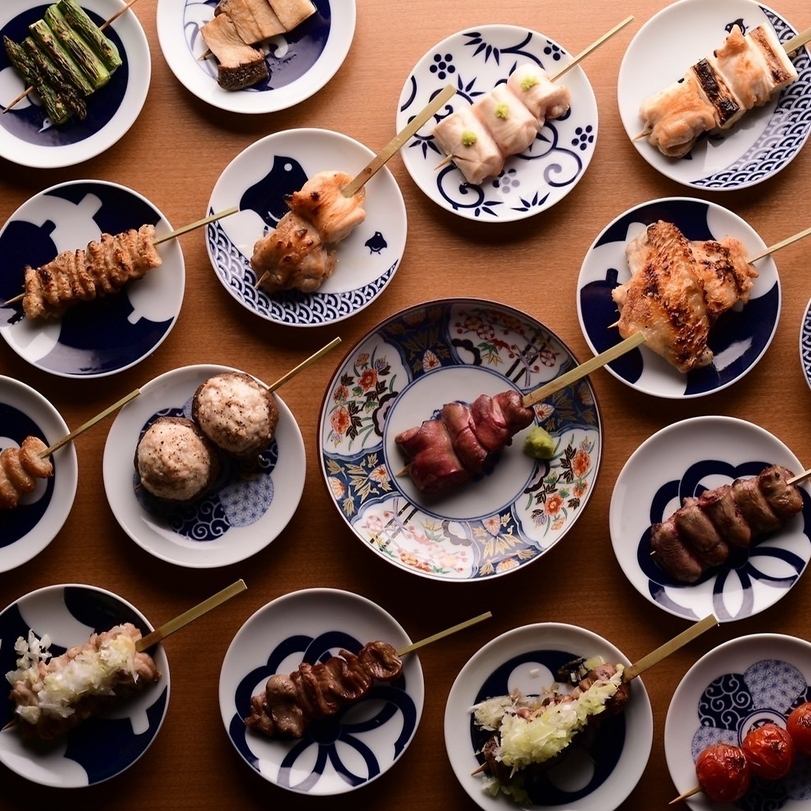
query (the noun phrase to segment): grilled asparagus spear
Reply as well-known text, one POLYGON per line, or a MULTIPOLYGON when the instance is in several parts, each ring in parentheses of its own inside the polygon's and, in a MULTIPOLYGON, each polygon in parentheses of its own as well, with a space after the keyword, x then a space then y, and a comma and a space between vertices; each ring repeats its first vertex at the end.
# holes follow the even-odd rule
POLYGON ((108 69, 112 72, 122 64, 122 60, 118 50, 113 42, 109 39, 75 0, 60 0, 57 7, 66 21, 93 49, 108 69))
POLYGON ((71 77, 71 82, 81 88, 82 93, 86 96, 92 95, 94 88, 66 50, 62 46, 44 20, 39 20, 28 27, 35 40, 42 49, 51 59, 61 72, 71 77))
POLYGON ((111 74, 98 56, 94 53, 92 49, 68 24, 56 5, 52 5, 45 10, 44 21, 89 80, 94 89, 98 89, 106 84, 110 80, 111 74))
POLYGON ((20 74, 26 84, 32 87, 42 101, 46 113, 54 125, 61 125, 70 119, 70 113, 66 104, 40 73, 37 67, 28 57, 23 47, 4 35, 3 41, 11 63, 20 74))
POLYGON ((48 57, 38 46, 30 36, 23 41, 22 45, 28 58, 36 67, 39 73, 52 87, 60 89, 59 94, 73 116, 83 121, 87 115, 87 107, 79 89, 70 84, 69 78, 63 75, 48 57))

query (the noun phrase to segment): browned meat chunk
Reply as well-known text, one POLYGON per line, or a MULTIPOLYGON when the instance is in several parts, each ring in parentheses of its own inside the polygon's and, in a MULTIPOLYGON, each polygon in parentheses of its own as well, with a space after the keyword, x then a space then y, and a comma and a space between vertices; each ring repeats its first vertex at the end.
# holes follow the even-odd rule
POLYGON ((475 431, 475 426, 470 407, 465 404, 459 402, 446 404, 442 410, 442 420, 448 431, 455 451, 464 468, 471 474, 476 475, 484 471, 488 458, 488 453, 478 440, 475 431))
POLYGON ((789 479, 793 478, 793 473, 782 466, 770 466, 760 473, 758 477, 758 484, 763 495, 774 513, 781 519, 787 520, 803 510, 803 500, 800 489, 795 485, 789 484, 789 479))
POLYGON ((760 490, 757 478, 736 479, 732 485, 732 492, 739 510, 749 525, 754 536, 770 533, 776 530, 781 526, 781 522, 773 512, 760 490))
POLYGON ((291 194, 288 199, 288 205, 291 211, 309 222, 317 229, 322 243, 337 243, 347 238, 352 231, 365 220, 365 188, 361 190, 351 197, 345 197, 341 191, 352 181, 352 176, 344 172, 334 171, 324 171, 313 175, 300 190, 291 194))
POLYGON ((671 517, 668 521, 653 525, 651 529, 651 546, 657 564, 679 583, 694 583, 702 576, 704 568, 691 551, 686 548, 671 517))
POLYGON ((677 531, 696 557, 706 566, 716 566, 727 560, 729 553, 728 545, 722 540, 711 521, 700 506, 699 499, 695 498, 689 498, 684 501, 682 508, 676 511, 673 517, 677 531))
POLYGON ((418 428, 409 429, 396 437, 395 441, 410 460, 408 467, 409 475, 417 488, 427 493, 438 494, 453 489, 470 480, 470 474, 464 467, 454 450, 448 430, 444 423, 438 420, 427 420, 418 428))
POLYGON ((750 545, 752 538, 752 531, 736 504, 731 485, 727 484, 717 488, 705 491, 699 499, 699 504, 713 524, 719 534, 729 545, 744 549, 750 545))

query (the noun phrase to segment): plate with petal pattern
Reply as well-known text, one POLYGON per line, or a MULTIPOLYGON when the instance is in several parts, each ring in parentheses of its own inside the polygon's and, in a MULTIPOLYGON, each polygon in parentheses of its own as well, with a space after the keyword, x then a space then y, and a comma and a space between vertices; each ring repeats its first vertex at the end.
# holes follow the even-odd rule
MULTIPOLYGON (((673 695, 667 714, 664 736, 667 765, 678 794, 696 785, 694 762, 705 747, 719 742, 740 746, 749 731, 766 723, 774 723, 783 728, 793 708, 811 699, 811 644, 804 640, 780 634, 755 634, 734 639, 719 646, 703 656, 684 676, 673 695)), ((786 777, 777 781, 763 781, 755 778, 743 801, 722 808, 739 808, 748 811, 776 811, 806 808, 811 797, 811 759, 798 753, 794 766, 786 777)), ((720 807, 699 794, 684 801, 694 811, 707 811, 720 807)))
POLYGON ((626 576, 637 591, 656 606, 672 614, 695 621, 713 612, 722 623, 748 618, 775 604, 799 581, 811 557, 811 501, 805 484, 801 486, 804 510, 785 524, 778 532, 752 545, 749 550, 734 553, 726 564, 708 571, 698 582, 688 585, 677 583, 656 565, 650 554, 650 525, 664 520, 678 508, 684 498, 700 496, 703 491, 729 483, 735 478, 753 476, 769 465, 779 464, 799 474, 803 468, 796 456, 776 437, 754 424, 731 417, 711 416, 686 419, 663 429, 650 437, 631 455, 617 478, 610 505, 609 528, 615 555, 626 576))
POLYGON ((268 603, 249 618, 235 636, 225 656, 220 674, 219 702, 226 733, 242 759, 263 778, 286 790, 316 796, 330 796, 348 792, 372 782, 394 765, 412 741, 422 714, 424 687, 422 669, 417 655, 406 656, 401 676, 390 684, 378 683, 358 702, 340 709, 336 716, 312 722, 302 738, 294 740, 269 739, 247 728, 243 720, 249 713, 251 696, 260 692, 271 675, 295 671, 302 661, 314 664, 345 649, 355 653, 366 643, 380 640, 401 649, 412 642, 402 627, 389 613, 368 599, 349 592, 332 589, 310 589, 293 592, 268 603))
POLYGON ((445 157, 432 137, 432 127, 454 112, 454 104, 472 102, 499 84, 505 83, 512 72, 521 65, 531 63, 551 72, 567 63, 571 57, 563 47, 545 35, 525 28, 507 25, 487 25, 456 33, 433 46, 419 61, 406 80, 398 102, 396 128, 400 130, 450 82, 457 93, 401 151, 402 158, 415 183, 436 204, 462 217, 487 222, 507 222, 531 217, 553 206, 569 193, 583 176, 594 154, 598 129, 598 111, 595 97, 587 76, 578 65, 560 80, 572 91, 571 110, 562 118, 546 123, 529 149, 520 155, 509 158, 499 176, 487 180, 479 186, 469 184, 453 163, 436 168, 445 157))
POLYGON ((393 441, 396 434, 429 418, 447 401, 473 401, 477 396, 511 389, 523 392, 541 385, 578 364, 573 354, 552 331, 528 315, 501 304, 474 299, 448 299, 416 305, 384 320, 351 349, 328 386, 320 417, 319 446, 322 470, 333 505, 361 542, 389 563, 421 576, 453 583, 498 577, 538 559, 568 532, 583 510, 595 485, 602 448, 600 415, 589 380, 570 386, 536 407, 535 423, 543 426, 555 439, 554 457, 548 461, 532 460, 522 450, 524 431, 504 451, 494 471, 439 500, 422 497, 408 478, 395 475, 406 463, 393 441))

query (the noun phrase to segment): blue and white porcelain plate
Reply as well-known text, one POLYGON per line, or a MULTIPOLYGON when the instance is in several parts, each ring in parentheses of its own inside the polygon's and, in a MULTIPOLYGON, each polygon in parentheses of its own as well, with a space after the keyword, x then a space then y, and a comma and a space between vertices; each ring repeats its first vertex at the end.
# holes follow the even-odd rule
MULTIPOLYGON (((475 725, 470 710, 478 702, 517 690, 529 696, 537 695, 554 683, 556 670, 575 659, 602 656, 607 663, 629 665, 629 660, 616 647, 597 634, 577 626, 559 623, 540 623, 511 630, 494 639, 478 651, 462 668, 449 693, 444 718, 445 745, 456 777, 472 800, 486 811, 504 811, 514 805, 504 796, 493 797, 484 790, 482 777, 471 774, 483 761, 480 751, 489 736, 475 725)), ((606 720, 599 728, 592 746, 584 747, 574 742, 531 791, 532 804, 520 807, 559 809, 570 811, 602 811, 619 807, 631 792, 643 774, 652 746, 653 722, 650 702, 641 677, 631 681, 631 698, 623 714, 606 720)))
POLYGON ((157 31, 163 55, 176 78, 194 95, 217 108, 238 113, 268 113, 288 108, 308 98, 327 84, 343 63, 351 45, 355 28, 356 7, 355 0, 313 0, 317 11, 294 30, 270 39, 267 45, 259 46, 265 54, 270 76, 268 81, 242 90, 228 91, 218 85, 216 59, 199 59, 207 50, 200 29, 213 18, 218 0, 159 0, 157 11, 157 31))
MULTIPOLYGON (((70 513, 76 492, 78 473, 77 457, 73 443, 69 443, 53 455, 54 474, 52 478, 38 480, 36 490, 24 496, 17 509, 0 511, 0 572, 8 571, 28 561, 40 552, 55 538, 70 513)), ((27 436, 36 436, 48 446, 69 433, 68 427, 59 413, 44 397, 28 386, 10 377, 0 376, 0 450, 18 447, 27 436)))
MULTIPOLYGON (((39 369, 65 378, 94 378, 110 375, 132 367, 156 350, 172 330, 182 305, 185 283, 185 264, 178 240, 172 240, 157 247, 163 264, 127 286, 121 293, 71 307, 61 318, 32 322, 24 317, 21 304, 0 308, 0 334, 17 354, 39 369)), ((13 213, 0 232, 0 303, 17 296, 22 290, 25 265, 42 266, 62 251, 84 248, 104 231, 112 234, 153 223, 158 234, 171 232, 172 226, 159 209, 139 193, 118 184, 96 180, 80 180, 57 185, 35 195, 13 213)))
MULTIPOLYGON (((167 711, 170 689, 169 665, 164 650, 159 646, 149 651, 162 675, 157 683, 111 710, 87 720, 51 745, 43 746, 25 742, 14 728, 0 730, 0 763, 34 783, 57 788, 75 788, 95 785, 116 776, 136 763, 151 745, 161 728, 167 711)), ((15 669, 17 656, 13 647, 18 637, 27 638, 30 629, 38 636, 49 635, 52 641, 51 650, 54 656, 63 654, 67 648, 86 642, 92 633, 105 631, 120 623, 131 622, 145 635, 154 629, 146 617, 126 600, 107 590, 89 585, 68 584, 50 586, 31 592, 15 601, 0 613, 0 674, 15 669)), ((5 696, 0 706, 0 728, 13 719, 14 704, 5 696)))
POLYGON ((178 368, 156 378, 141 388, 141 394, 121 410, 112 425, 105 445, 103 464, 104 485, 110 507, 122 528, 137 544, 156 557, 177 565, 192 568, 206 568, 224 566, 240 561, 262 550, 280 534, 294 514, 302 495, 306 468, 304 443, 295 418, 278 395, 273 395, 280 415, 272 443, 260 455, 258 470, 246 477, 237 464, 223 458, 221 474, 209 494, 189 505, 172 505, 153 498, 140 487, 134 465, 137 446, 143 434, 155 419, 162 416, 191 417, 192 399, 198 386, 210 377, 225 372, 239 372, 229 367, 216 365, 196 365, 178 368))
POLYGON ((729 483, 736 478, 753 476, 769 465, 779 464, 798 474, 804 469, 799 460, 778 438, 754 424, 730 417, 710 416, 688 419, 662 429, 643 443, 630 457, 616 481, 610 507, 609 528, 616 558, 631 583, 645 598, 669 613, 694 621, 712 613, 722 622, 748 618, 775 604, 798 582, 811 556, 811 501, 807 494, 807 485, 802 485, 804 509, 775 534, 752 545, 748 553, 738 552, 727 564, 708 571, 702 579, 691 585, 678 584, 656 565, 650 554, 650 524, 664 521, 681 505, 683 498, 700 496, 704 491, 729 483))
MULTIPOLYGON (((88 117, 83 121, 72 119, 62 126, 54 126, 33 94, 16 105, 6 114, 0 116, 0 157, 24 166, 47 168, 70 166, 92 158, 115 144, 131 127, 139 115, 147 96, 151 75, 150 53, 147 39, 136 15, 129 10, 104 31, 118 48, 123 64, 113 73, 110 82, 87 98, 88 117)), ((29 35, 28 25, 42 18, 50 3, 33 3, 29 0, 4 0, 0 13, 0 33, 19 43, 29 35)), ((0 109, 25 90, 26 86, 17 71, 11 66, 5 49, 0 45, 0 109)), ((99 26, 124 6, 123 0, 82 0, 82 6, 99 26)))
MULTIPOLYGON (((775 723, 783 728, 793 708, 811 699, 811 644, 804 640, 779 634, 755 634, 734 639, 717 647, 702 657, 686 674, 675 691, 668 710, 664 733, 665 751, 668 767, 678 795, 696 786, 695 761, 703 748, 719 742, 740 746, 749 731, 766 723, 775 723)), ((784 779, 777 781, 764 781, 753 778, 751 786, 744 799, 733 805, 712 804, 701 793, 684 801, 694 811, 740 808, 744 811, 797 811, 807 808, 811 798, 811 759, 798 753, 794 767, 784 779)))
POLYGON ((209 204, 209 214, 239 204, 240 213, 207 226, 206 240, 210 260, 220 282, 243 307, 267 320, 284 325, 307 327, 334 323, 357 313, 376 299, 390 282, 398 268, 404 251, 407 229, 406 211, 401 192, 392 174, 385 166, 366 184, 366 219, 337 248, 337 266, 332 276, 314 293, 288 291, 270 295, 256 287, 257 279, 250 262, 255 243, 276 226, 288 210, 284 197, 301 188, 311 175, 322 171, 339 170, 355 175, 375 154, 357 141, 339 133, 320 129, 295 129, 277 132, 258 141, 239 154, 225 169, 215 185, 209 204))
POLYGON ((469 184, 453 162, 436 168, 445 156, 433 139, 433 127, 465 102, 473 102, 499 84, 504 84, 515 69, 524 64, 535 64, 552 74, 572 58, 563 47, 545 35, 525 28, 507 25, 486 25, 456 33, 432 47, 419 61, 406 80, 398 102, 396 125, 398 132, 449 83, 456 87, 456 95, 401 149, 401 156, 415 183, 434 203, 464 218, 488 222, 507 222, 531 217, 553 206, 569 193, 583 176, 594 154, 598 127, 598 111, 595 97, 588 79, 581 67, 575 67, 560 80, 571 90, 571 109, 562 119, 546 122, 530 148, 519 156, 509 157, 500 176, 488 179, 479 186, 469 184))
MULTIPOLYGON (((682 159, 667 158, 645 139, 632 140, 634 147, 651 166, 669 178, 697 189, 732 190, 751 186, 767 179, 786 167, 802 149, 811 131, 811 56, 804 46, 792 59, 800 77, 767 105, 749 112, 728 131, 700 138, 691 152, 682 159)), ((746 31, 761 25, 772 26, 780 41, 787 41, 798 32, 782 16, 768 7, 752 0, 680 0, 667 6, 651 18, 636 34, 625 53, 618 75, 618 102, 621 119, 629 138, 633 139, 644 129, 639 110, 644 100, 682 77, 691 65, 720 47, 734 25, 743 25, 746 31)))
POLYGON ((377 683, 365 698, 339 711, 335 717, 314 722, 300 740, 269 739, 247 728, 242 720, 249 714, 251 696, 262 691, 270 675, 294 672, 302 661, 314 664, 338 653, 341 648, 354 652, 370 641, 385 641, 400 650, 412 643, 404 629, 388 612, 364 597, 335 589, 309 589, 290 593, 265 605, 249 618, 236 635, 225 656, 220 674, 219 704, 226 733, 242 759, 263 778, 283 789, 314 796, 330 796, 348 792, 372 782, 395 764, 413 739, 422 713, 424 694, 423 672, 416 653, 406 656, 401 676, 389 684, 377 683))
POLYGON ((804 313, 800 331, 799 344, 800 359, 803 373, 807 383, 811 388, 811 300, 810 300, 804 313))
MULTIPOLYGON (((635 206, 619 216, 604 229, 591 246, 583 261, 578 279, 577 310, 584 337, 596 355, 623 340, 615 326, 620 314, 610 294, 614 288, 628 281, 630 276, 625 247, 655 221, 662 220, 676 224, 689 240, 721 239, 728 235, 740 240, 752 257, 767 247, 754 229, 736 214, 714 203, 692 198, 662 198, 635 206)), ((713 363, 685 375, 644 346, 633 350, 605 367, 615 377, 638 391, 663 398, 684 399, 699 397, 721 390, 738 381, 758 363, 770 345, 778 323, 781 305, 781 291, 776 265, 770 255, 754 263, 759 276, 754 282, 749 302, 740 310, 734 309, 723 314, 711 328, 708 344, 715 357, 713 363)))
POLYGON ((491 473, 444 497, 430 499, 419 493, 409 478, 396 475, 406 463, 394 440, 397 434, 432 417, 446 402, 471 402, 478 396, 508 390, 527 392, 578 365, 574 355, 552 331, 528 315, 501 304, 474 299, 452 299, 417 305, 388 318, 351 349, 329 384, 321 411, 319 437, 321 465, 331 499, 342 518, 365 545, 388 562, 423 577, 452 582, 488 579, 506 574, 539 558, 567 533, 584 509, 595 485, 602 448, 600 417, 593 390, 587 379, 556 393, 536 408, 536 423, 551 433, 557 445, 550 461, 533 460, 522 451, 526 429, 518 433, 491 473))

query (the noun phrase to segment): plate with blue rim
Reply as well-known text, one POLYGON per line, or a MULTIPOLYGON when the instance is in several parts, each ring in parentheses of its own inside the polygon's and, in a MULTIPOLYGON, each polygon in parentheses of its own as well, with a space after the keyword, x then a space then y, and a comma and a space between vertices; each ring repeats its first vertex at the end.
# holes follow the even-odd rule
MULTIPOLYGON (((477 728, 470 708, 482 701, 518 690, 527 696, 537 695, 554 684, 556 671, 576 659, 602 657, 606 663, 629 665, 629 660, 615 646, 592 631, 564 623, 539 623, 516 628, 493 639, 469 659, 456 678, 448 696, 444 718, 445 745, 454 773, 465 791, 484 811, 501 811, 514 805, 506 797, 493 795, 486 790, 481 775, 472 774, 483 762, 481 748, 492 734, 477 728)), ((532 803, 521 803, 521 808, 563 808, 573 811, 600 811, 619 807, 631 792, 643 774, 652 747, 653 723, 650 701, 641 678, 631 681, 631 697, 623 713, 606 719, 598 726, 594 741, 589 746, 574 740, 559 758, 526 787, 532 803)))
MULTIPOLYGON (((35 490, 24 496, 16 509, 2 512, 0 522, 0 572, 7 571, 25 563, 43 550, 56 537, 70 513, 76 492, 78 473, 77 455, 73 444, 69 443, 53 454, 54 476, 47 479, 39 479, 35 490)), ((0 376, 0 425, 4 434, 0 438, 0 450, 18 447, 27 436, 36 436, 48 446, 69 433, 68 426, 53 405, 32 388, 10 377, 0 376)))
POLYGON ((202 54, 208 50, 201 34, 202 27, 213 18, 218 0, 159 0, 157 12, 157 31, 163 55, 176 78, 194 95, 217 108, 232 112, 254 114, 274 112, 288 108, 310 97, 328 83, 341 66, 350 48, 355 30, 356 0, 313 0, 317 12, 292 31, 272 38, 261 47, 270 73, 269 79, 251 87, 235 91, 224 90, 217 82, 217 67, 214 58, 201 59, 202 54))
POLYGON ((158 417, 178 417, 191 419, 193 397, 199 385, 214 375, 240 370, 218 365, 192 365, 166 372, 141 387, 141 394, 118 413, 109 431, 103 455, 103 477, 108 503, 120 526, 138 545, 159 559, 188 568, 208 568, 228 565, 243 560, 265 548, 283 531, 297 509, 303 490, 306 466, 303 438, 293 415, 279 395, 274 395, 279 414, 279 420, 271 443, 261 452, 256 470, 246 471, 235 462, 222 455, 220 475, 203 497, 189 504, 177 505, 151 497, 140 485, 133 463, 140 438, 158 417))
POLYGON ((786 167, 799 153, 811 132, 811 56, 804 46, 792 59, 800 77, 769 103, 748 113, 729 130, 699 138, 692 151, 682 158, 668 158, 645 139, 634 139, 644 127, 638 112, 643 101, 683 76, 690 66, 722 45, 726 36, 738 25, 747 32, 761 24, 773 28, 779 40, 785 42, 798 32, 783 16, 767 6, 752 0, 680 0, 665 7, 640 28, 626 50, 618 75, 618 103, 622 123, 635 148, 652 167, 673 180, 696 189, 722 191, 748 187, 768 179, 786 167))
POLYGON ((313 796, 335 796, 365 786, 394 766, 413 739, 422 714, 424 695, 422 667, 416 654, 405 656, 402 675, 389 684, 377 683, 360 701, 340 709, 334 717, 313 721, 300 740, 269 739, 246 727, 243 719, 249 714, 251 697, 262 691, 270 675, 293 673, 302 662, 314 664, 346 650, 355 653, 368 642, 383 640, 399 650, 412 643, 404 629, 388 612, 365 597, 335 589, 316 588, 293 592, 273 600, 253 614, 236 634, 224 657, 219 684, 220 709, 227 736, 242 759, 259 775, 280 788, 313 796))
POLYGON ((553 206, 569 193, 583 176, 594 154, 598 129, 598 111, 595 96, 586 74, 578 65, 560 79, 572 92, 571 110, 560 119, 546 122, 529 149, 520 155, 508 158, 501 173, 477 186, 469 183, 452 162, 438 168, 445 156, 433 139, 433 127, 467 102, 472 103, 499 84, 504 84, 515 69, 525 64, 537 65, 550 73, 570 62, 571 56, 560 44, 543 34, 526 28, 508 25, 486 25, 458 32, 433 46, 418 62, 405 81, 397 106, 396 129, 400 130, 450 82, 457 93, 401 150, 403 160, 416 185, 432 200, 443 208, 464 218, 487 222, 508 222, 531 217, 553 206))
MULTIPOLYGON (((146 99, 151 77, 151 65, 148 41, 136 15, 130 10, 117 19, 104 33, 117 46, 123 64, 114 71, 109 82, 86 99, 88 114, 84 121, 72 119, 60 126, 53 125, 34 94, 21 101, 0 118, 0 156, 20 165, 38 168, 53 168, 74 165, 96 156, 110 147, 126 134, 138 117, 146 99)), ((19 43, 29 35, 28 26, 41 18, 51 3, 33 3, 29 0, 5 0, 0 11, 0 36, 7 36, 19 43)), ((22 79, 10 63, 4 47, 0 46, 0 108, 8 103, 26 89, 22 79)), ((121 0, 82 0, 81 5, 95 23, 100 25, 124 6, 121 0)))
POLYGON ((471 402, 482 393, 492 395, 505 390, 527 392, 578 365, 575 356, 554 332, 527 314, 498 303, 474 299, 446 299, 413 306, 389 317, 358 341, 341 362, 325 394, 318 431, 321 468, 333 505, 364 546, 391 564, 417 575, 446 582, 479 581, 505 575, 538 559, 563 538, 582 513, 595 486, 602 450, 602 428, 594 392, 587 378, 555 394, 535 408, 535 422, 552 435, 555 447, 551 460, 533 460, 522 451, 526 429, 517 434, 491 472, 440 499, 423 496, 406 476, 397 475, 406 462, 395 443, 396 434, 437 415, 443 404, 455 400, 471 402))
MULTIPOLYGON (((766 723, 773 723, 785 728, 787 718, 793 708, 811 700, 811 645, 808 641, 787 635, 765 633, 743 636, 720 645, 700 658, 681 680, 672 697, 665 722, 664 739, 668 769, 676 789, 674 795, 696 786, 695 760, 705 747, 719 742, 739 746, 750 731, 766 723)), ((773 811, 805 808, 811 795, 811 759, 798 753, 793 768, 785 778, 777 781, 765 781, 754 777, 745 798, 737 803, 721 806, 711 804, 701 793, 684 801, 693 811, 707 811, 711 808, 739 808, 748 811, 773 811)))
POLYGON ((206 240, 209 257, 218 279, 232 297, 249 311, 269 321, 288 326, 313 327, 334 323, 356 314, 377 298, 391 281, 401 262, 407 234, 407 215, 401 192, 391 172, 385 166, 366 184, 365 221, 337 246, 337 266, 332 275, 315 292, 285 291, 270 295, 256 287, 257 278, 250 262, 255 243, 276 227, 288 210, 285 197, 302 187, 308 178, 321 171, 339 170, 355 176, 375 154, 354 139, 336 132, 320 129, 293 129, 274 133, 249 146, 226 167, 214 187, 209 203, 209 214, 238 204, 239 214, 207 225, 206 240))
MULTIPOLYGON (((168 661, 161 645, 149 651, 160 671, 160 679, 146 690, 99 715, 90 718, 53 743, 43 746, 24 742, 19 732, 11 728, 0 731, 0 762, 18 774, 35 783, 56 788, 77 788, 95 785, 114 777, 132 766, 143 756, 158 734, 165 718, 170 694, 170 678, 168 661)), ((118 624, 132 622, 144 636, 154 628, 141 612, 120 596, 99 587, 80 584, 63 584, 50 586, 25 594, 0 612, 0 670, 3 674, 16 668, 15 641, 20 637, 27 639, 30 629, 40 638, 47 634, 52 642, 50 650, 55 657, 69 648, 86 642, 92 633, 105 631, 118 624)), ((13 718, 14 704, 6 696, 0 704, 0 727, 13 718)))
POLYGON ((708 570, 695 584, 680 584, 657 566, 650 554, 650 524, 664 521, 689 497, 699 497, 704 491, 730 483, 736 478, 753 476, 769 465, 781 465, 798 474, 803 466, 790 449, 769 432, 749 422, 731 417, 703 416, 677 422, 652 435, 628 459, 615 484, 610 507, 609 528, 615 555, 626 577, 645 598, 663 610, 688 620, 697 620, 713 612, 721 622, 745 619, 766 609, 786 595, 802 575, 811 556, 811 504, 805 484, 800 487, 804 502, 803 513, 792 518, 777 532, 742 551, 735 550, 726 564, 708 570))
POLYGON ((804 313, 800 330, 799 343, 799 350, 802 369, 806 381, 811 388, 811 299, 809 302, 804 313))
MULTIPOLYGON (((623 340, 615 324, 620 315, 611 295, 614 288, 628 281, 631 276, 626 255, 626 246, 651 224, 661 220, 675 224, 689 240, 719 240, 728 235, 740 239, 750 256, 760 254, 767 246, 754 229, 730 210, 709 201, 676 197, 653 200, 637 205, 620 215, 604 228, 589 249, 582 263, 577 286, 577 308, 580 325, 587 342, 596 355, 623 340)), ((644 346, 635 349, 605 367, 614 377, 639 391, 662 398, 679 399, 701 397, 731 386, 751 370, 761 359, 771 343, 778 324, 781 306, 781 291, 777 268, 772 257, 768 256, 754 264, 759 276, 753 285, 748 303, 724 313, 711 327, 708 344, 714 355, 713 363, 684 374, 644 346)))
MULTIPOLYGON (((183 300, 185 284, 185 264, 178 240, 169 241, 157 247, 163 264, 139 279, 129 283, 120 293, 70 307, 60 318, 32 322, 25 318, 21 304, 0 308, 0 335, 20 357, 45 372, 68 378, 98 378, 127 370, 156 351, 175 325, 183 300)), ((43 266, 61 252, 82 248, 105 232, 113 234, 152 223, 158 235, 172 231, 172 225, 155 205, 133 190, 118 184, 97 180, 77 180, 57 185, 36 194, 13 213, 0 231, 0 301, 5 302, 21 293, 26 265, 43 266)))

